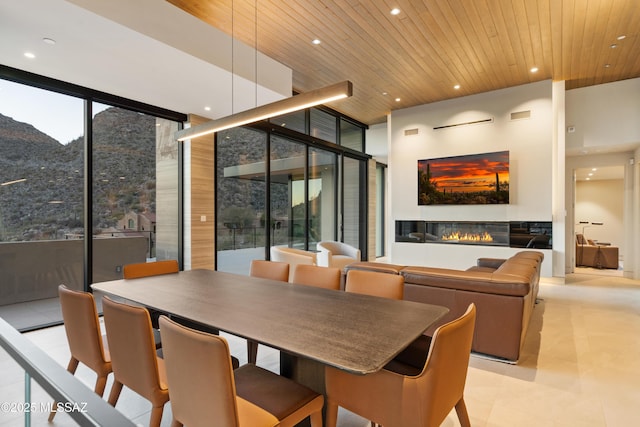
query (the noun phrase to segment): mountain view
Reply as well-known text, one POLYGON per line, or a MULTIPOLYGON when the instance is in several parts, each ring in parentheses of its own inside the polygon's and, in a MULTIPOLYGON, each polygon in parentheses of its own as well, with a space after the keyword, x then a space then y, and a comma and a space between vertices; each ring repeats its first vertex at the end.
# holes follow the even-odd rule
MULTIPOLYGON (((30 125, 0 114, 0 196, 0 241, 24 241, 62 238, 70 234, 83 234, 82 208, 84 180, 83 136, 64 145, 30 125)), ((118 221, 130 210, 139 213, 155 211, 155 117, 117 108, 109 108, 95 115, 93 123, 93 161, 94 233, 116 227, 118 221)))

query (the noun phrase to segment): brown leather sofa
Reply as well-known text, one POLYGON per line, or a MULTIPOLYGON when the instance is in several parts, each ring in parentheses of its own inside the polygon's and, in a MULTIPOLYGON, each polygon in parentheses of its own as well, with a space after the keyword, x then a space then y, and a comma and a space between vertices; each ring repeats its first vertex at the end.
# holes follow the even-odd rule
POLYGON ((438 326, 461 316, 472 302, 476 304, 477 316, 472 351, 508 362, 514 363, 518 362, 538 292, 541 265, 544 257, 543 253, 536 251, 521 251, 507 259, 481 258, 477 260, 477 264, 466 270, 458 270, 441 268, 397 265, 373 262, 359 262, 348 265, 345 270, 358 269, 404 275, 405 282, 404 299, 414 301, 442 305, 449 308, 449 313, 424 333, 430 336, 438 326))
POLYGON ((606 268, 615 269, 619 269, 619 251, 618 247, 608 245, 597 244, 590 240, 585 239, 582 234, 577 234, 576 239, 576 266, 583 267, 606 268))

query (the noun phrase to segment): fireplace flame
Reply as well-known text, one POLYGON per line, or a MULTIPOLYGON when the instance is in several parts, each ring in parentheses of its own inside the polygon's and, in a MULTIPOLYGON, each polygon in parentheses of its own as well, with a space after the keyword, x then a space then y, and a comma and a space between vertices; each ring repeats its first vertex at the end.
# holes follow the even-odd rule
POLYGON ((492 242, 493 240, 492 236, 488 232, 478 233, 460 233, 459 230, 446 235, 443 235, 441 239, 444 241, 460 241, 483 242, 492 242))

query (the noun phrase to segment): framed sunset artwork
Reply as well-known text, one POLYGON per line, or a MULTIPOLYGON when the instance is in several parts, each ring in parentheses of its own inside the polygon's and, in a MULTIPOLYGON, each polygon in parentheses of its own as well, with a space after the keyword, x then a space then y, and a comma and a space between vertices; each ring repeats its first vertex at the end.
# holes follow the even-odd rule
POLYGON ((509 150, 487 153, 418 160, 418 205, 464 205, 509 204, 509 150))

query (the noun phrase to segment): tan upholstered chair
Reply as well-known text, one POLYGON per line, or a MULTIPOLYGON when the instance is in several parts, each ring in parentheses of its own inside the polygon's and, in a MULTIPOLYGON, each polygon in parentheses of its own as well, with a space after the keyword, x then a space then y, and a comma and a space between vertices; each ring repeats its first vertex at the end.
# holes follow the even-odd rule
POLYGON ((132 279, 157 275, 175 273, 179 272, 179 263, 175 260, 162 260, 158 261, 123 265, 123 277, 126 279, 132 279))
MULTIPOLYGON (((102 336, 98 315, 92 293, 68 289, 65 285, 59 285, 58 291, 64 325, 71 356, 67 369, 70 373, 74 374, 80 362, 87 366, 97 374, 97 378, 94 390, 98 395, 103 396, 108 376, 112 371, 112 365, 106 338, 102 336)), ((49 418, 49 422, 53 421, 56 411, 51 411, 49 418)))
MULTIPOLYGON (((158 275, 175 273, 179 273, 179 263, 175 260, 162 260, 160 261, 130 264, 128 264, 123 266, 123 279, 134 279, 158 275)), ((158 329, 158 318, 162 313, 156 310, 148 309, 149 311, 154 329, 158 329)), ((158 333, 156 331, 155 335, 157 347, 160 347, 160 338, 158 333)))
POLYGON ((291 281, 296 284, 318 287, 335 290, 340 290, 341 270, 338 268, 322 267, 311 265, 300 264, 295 266, 291 281))
POLYGON ((455 407, 461 426, 469 427, 470 423, 463 396, 467 373, 475 322, 476 312, 475 305, 471 304, 461 317, 440 327, 435 331, 427 359, 421 372, 414 376, 406 376, 384 369, 373 374, 358 376, 328 366, 325 371, 327 396, 326 427, 335 427, 337 421, 338 405, 385 427, 439 427, 451 410, 455 407))
POLYGON ((157 357, 153 336, 151 321, 146 309, 114 301, 105 295, 102 300, 105 327, 110 347, 114 377, 114 382, 108 400, 111 405, 115 407, 123 386, 125 385, 148 400, 153 404, 149 426, 154 427, 160 426, 162 416, 165 403, 169 400, 169 393, 163 360, 157 357))
POLYGON ((404 277, 400 275, 358 270, 351 270, 347 273, 345 285, 345 291, 382 297, 391 299, 402 300, 404 293, 404 277))
MULTIPOLYGON (((287 282, 289 277, 289 264, 284 262, 269 261, 261 260, 252 260, 250 270, 250 276, 263 278, 280 281, 287 282)), ((247 346, 248 362, 256 364, 257 359, 258 343, 251 340, 247 340, 247 346)))
POLYGON ((287 282, 289 277, 289 264, 284 262, 269 261, 263 260, 252 260, 250 270, 250 276, 274 280, 287 282))
POLYGON ((361 254, 360 250, 345 243, 336 241, 321 241, 316 245, 318 252, 316 256, 317 261, 317 265, 327 267, 333 267, 341 269, 352 263, 361 261, 361 254))
POLYGON ((297 264, 316 265, 316 253, 299 249, 286 247, 287 246, 272 246, 270 249, 270 257, 271 261, 282 262, 288 263, 290 265, 289 276, 289 281, 291 281, 294 268, 297 264))
POLYGON ((171 427, 198 427, 203 426, 232 427, 293 426, 310 416, 312 427, 322 427, 323 396, 290 380, 251 364, 244 365, 233 372, 228 344, 224 338, 187 328, 162 315, 160 322, 168 380, 171 385, 173 422, 171 427))
MULTIPOLYGON (((145 263, 130 264, 123 267, 123 274, 125 279, 135 279, 139 278, 165 274, 179 273, 179 263, 175 260, 162 260, 153 262, 145 263)), ((214 334, 219 334, 219 330, 208 326, 197 323, 187 319, 176 316, 171 316, 174 320, 186 326, 214 334)), ((158 350, 162 345, 159 330, 158 319, 162 312, 148 308, 152 323, 155 343, 158 350)), ((239 367, 239 360, 234 357, 233 362, 235 368, 239 367)))

